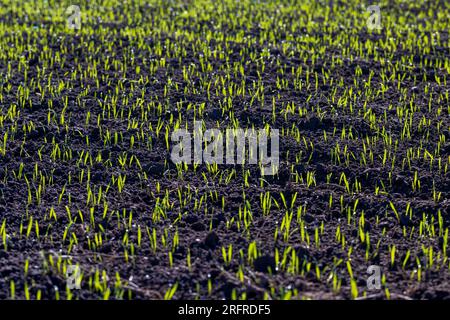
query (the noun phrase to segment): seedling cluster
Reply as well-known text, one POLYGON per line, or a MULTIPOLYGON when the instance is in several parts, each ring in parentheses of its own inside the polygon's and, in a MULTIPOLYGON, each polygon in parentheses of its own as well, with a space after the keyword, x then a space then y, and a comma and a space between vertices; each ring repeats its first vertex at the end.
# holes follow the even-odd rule
POLYGON ((50 0, 2 0, 0 16, 0 299, 326 299, 363 299, 371 294, 366 285, 368 265, 381 266, 381 293, 384 298, 428 298, 436 292, 450 296, 449 225, 450 171, 450 74, 449 3, 445 1, 408 2, 399 0, 379 2, 382 28, 367 30, 367 11, 360 1, 325 1, 183 0, 79 1, 82 27, 68 30, 65 11, 73 2, 50 0), (205 129, 279 130, 279 168, 276 175, 261 175, 261 164, 173 163, 171 133, 182 128, 191 132, 196 121, 205 129), (77 290, 68 286, 70 276, 81 287, 77 290), (72 265, 81 270, 75 276, 69 272, 72 265))

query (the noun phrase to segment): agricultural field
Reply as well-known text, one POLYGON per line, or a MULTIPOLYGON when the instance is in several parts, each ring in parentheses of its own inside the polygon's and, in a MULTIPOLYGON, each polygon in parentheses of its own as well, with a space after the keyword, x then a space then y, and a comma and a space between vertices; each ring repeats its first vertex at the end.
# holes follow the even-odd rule
POLYGON ((449 227, 450 223, 450 3, 446 1, 390 1, 236 0, 106 0, 102 1, 0 0, 0 299, 60 300, 78 299, 450 299, 449 227), (279 133, 278 165, 272 174, 263 174, 262 163, 188 162, 172 162, 174 131, 194 132, 195 122, 204 130, 251 129, 279 133), (380 10, 367 11, 372 4, 380 10))

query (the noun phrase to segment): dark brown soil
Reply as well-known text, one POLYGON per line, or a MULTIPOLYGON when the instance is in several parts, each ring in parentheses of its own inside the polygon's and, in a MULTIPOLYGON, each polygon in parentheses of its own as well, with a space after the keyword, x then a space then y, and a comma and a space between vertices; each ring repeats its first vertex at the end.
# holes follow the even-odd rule
MULTIPOLYGON (((20 107, 19 128, 8 142, 6 156, 0 156, 0 225, 6 219, 7 249, 0 245, 0 299, 10 298, 10 283, 14 280, 16 297, 25 299, 25 285, 34 299, 39 289, 43 299, 54 299, 56 290, 66 299, 66 280, 56 261, 79 263, 85 275, 81 290, 72 290, 73 298, 88 299, 104 298, 89 282, 97 270, 106 272, 113 299, 116 274, 126 283, 124 298, 161 299, 173 283, 179 283, 174 299, 230 299, 234 294, 251 299, 267 297, 279 299, 288 291, 298 290, 292 298, 351 299, 350 279, 346 264, 349 257, 360 296, 365 292, 368 265, 379 265, 386 280, 381 290, 366 293, 385 298, 385 287, 393 298, 450 299, 449 261, 443 260, 442 237, 430 233, 431 226, 438 229, 438 211, 442 214, 444 230, 450 223, 450 174, 420 159, 413 160, 411 169, 401 165, 408 148, 434 150, 439 140, 435 125, 440 121, 445 141, 441 146, 442 165, 446 164, 450 153, 448 101, 434 99, 432 108, 444 107, 442 115, 433 117, 431 126, 419 130, 421 116, 428 117, 429 94, 423 93, 426 84, 436 98, 450 89, 437 84, 434 75, 444 77, 445 69, 408 67, 402 85, 422 108, 415 114, 411 130, 412 140, 400 141, 403 126, 390 104, 396 105, 402 97, 394 81, 386 93, 367 105, 380 120, 379 126, 373 126, 360 114, 338 107, 329 101, 334 89, 337 97, 354 85, 354 68, 362 68, 358 88, 362 88, 373 70, 372 87, 379 89, 381 84, 380 65, 376 61, 343 58, 343 64, 332 67, 329 62, 343 52, 332 46, 314 63, 283 53, 281 36, 267 59, 262 80, 264 84, 266 108, 251 105, 252 96, 248 93, 233 99, 234 116, 242 127, 262 128, 267 121, 272 128, 297 128, 307 144, 290 137, 280 137, 281 167, 278 176, 262 177, 257 166, 219 166, 225 178, 234 167, 237 175, 227 185, 201 164, 194 172, 192 165, 181 179, 165 145, 164 128, 159 138, 148 126, 155 128, 160 120, 180 117, 191 126, 194 120, 193 110, 186 111, 187 104, 206 104, 203 119, 211 129, 219 123, 222 130, 231 125, 230 114, 219 109, 227 99, 212 86, 209 98, 202 83, 203 79, 212 79, 223 70, 224 60, 212 61, 213 71, 202 72, 188 84, 183 78, 183 66, 200 66, 198 52, 192 52, 192 42, 169 34, 154 34, 143 39, 115 33, 126 26, 109 25, 106 39, 96 34, 48 34, 33 42, 24 58, 15 57, 10 60, 12 69, 17 70, 21 58, 30 66, 28 78, 36 77, 41 64, 38 54, 47 45, 53 55, 59 53, 66 62, 44 72, 53 74, 52 81, 67 80, 72 87, 61 92, 68 100, 65 126, 58 124, 64 100, 55 98, 52 107, 35 92, 30 92, 32 106, 20 107), (297 90, 277 90, 276 82, 281 73, 276 61, 287 66, 284 78, 293 83, 295 78, 289 70, 300 67, 311 70, 328 70, 336 82, 343 80, 343 87, 325 85, 297 90), (70 73, 79 67, 86 71, 92 61, 110 56, 122 61, 132 50, 134 60, 126 74, 98 65, 99 85, 93 78, 70 80, 70 73), (399 145, 389 150, 398 160, 391 171, 391 163, 382 166, 384 145, 380 139, 373 147, 374 163, 365 166, 360 163, 363 139, 380 138, 383 124, 399 145), (139 77, 134 70, 139 65, 144 76, 148 73, 150 60, 161 58, 154 53, 155 44, 169 41, 187 52, 181 59, 166 58, 166 66, 150 76, 148 83, 138 84, 139 77), (124 119, 105 119, 97 126, 97 117, 109 112, 101 107, 106 95, 113 93, 119 83, 123 88, 123 96, 130 95, 129 105, 118 103, 124 119), (275 251, 281 255, 289 247, 294 248, 301 267, 309 263, 309 271, 293 275, 276 264, 275 251), (15 177, 22 162, 24 174, 31 180, 35 171, 46 178, 46 187, 38 204, 34 193, 28 204, 27 182, 15 177), (274 240, 275 230, 280 227, 286 211, 282 206, 282 192, 288 205, 297 193, 290 238, 285 242, 281 231, 274 240), (272 97, 280 109, 290 101, 309 110, 308 116, 278 114, 272 121, 272 97), (248 231, 230 222, 249 203, 253 219, 248 231), (162 104, 162 112, 149 108, 145 119, 141 119, 141 108, 130 108, 142 93, 145 105, 151 101, 162 104), (337 142, 356 156, 348 163, 333 160, 331 153, 337 142), (365 231, 369 231, 371 246, 366 260, 366 245, 361 243, 357 227, 362 210, 365 217, 365 231), (282 208, 273 207, 268 215, 262 215, 260 196, 268 191, 282 208), (90 188, 97 194, 100 186, 105 194, 98 204, 89 203, 86 182, 88 169, 90 173, 90 188), (157 205, 167 195, 171 207, 158 223, 153 218, 157 205), (71 148, 73 159, 52 159, 52 140, 59 145, 63 153, 71 148), (307 207, 301 218, 311 243, 301 242, 297 212, 299 206, 307 207), (344 172, 351 185, 358 179, 362 189, 349 194, 339 179, 344 172), (139 159, 140 164, 122 168, 118 157, 124 152, 139 159), (107 187, 120 173, 128 176, 122 193, 114 185, 105 193, 107 187), (295 181, 296 172, 306 180, 307 171, 315 172, 315 186, 295 181), (252 241, 258 245, 258 259, 247 261, 247 251, 252 241), (106 129, 119 134, 119 144, 104 143, 106 129), (422 248, 431 248, 440 255, 432 267, 422 248), (233 256, 229 266, 223 262, 222 248, 227 248, 233 246, 233 256), (146 230, 157 230, 158 248, 154 252, 146 230), (170 267, 169 256, 176 231, 180 240, 170 267), (181 205, 177 191, 179 187, 183 192, 192 191, 192 198, 181 205), (28 238, 26 234, 31 215, 39 224, 39 237, 33 226, 28 238), (333 291, 332 270, 336 271, 342 287, 339 292, 333 291), (347 207, 351 209, 358 198, 356 217, 348 224, 347 207), (76 221, 70 226, 66 240, 61 239, 69 222, 66 205, 76 221), (100 232, 104 242, 96 249, 88 246, 100 232), (344 126, 352 129, 354 140, 340 137, 344 126), (412 190, 412 184, 416 170, 421 182, 421 190, 412 190), (78 160, 83 149, 92 155, 92 163, 78 160), (129 129, 128 116, 139 121, 140 129, 129 129), (396 263, 391 266, 389 248, 396 245, 396 263), (345 247, 336 241, 337 226, 346 240, 345 247), (125 234, 134 245, 134 256, 123 241, 125 234), (314 243, 314 232, 322 227, 319 247, 314 243), (174 85, 165 99, 164 87, 170 79, 174 85), (417 280, 417 260, 422 264, 422 280, 417 280), (439 202, 433 201, 433 187, 442 194, 439 202), (21 127, 31 122, 35 123, 30 132, 24 133, 21 127), (412 219, 404 215, 408 202, 413 211, 412 219), (51 108, 57 116, 49 125, 47 117, 51 108), (243 169, 249 169, 248 185, 244 186, 243 169), (421 78, 429 73, 428 81, 414 83, 413 77, 421 78), (138 225, 142 231, 142 245, 137 245, 138 225), (392 201, 400 215, 398 221, 390 207, 392 201), (376 195, 375 190, 382 182, 386 191, 376 195), (410 249, 410 260, 402 267, 406 251, 410 249), (50 255, 55 259, 55 267, 46 266, 50 255), (73 234, 77 239, 69 253, 68 248, 73 234), (89 42, 96 46, 96 53, 88 52, 89 42), (238 272, 243 267, 244 280, 240 282, 238 272), (58 219, 48 218, 51 207, 58 219), (320 118, 314 110, 318 106, 324 114, 320 118), (86 112, 91 112, 91 121, 86 125, 86 112), (96 228, 91 228, 90 207, 96 228), (130 142, 132 135, 137 140, 131 149, 130 142), (161 244, 166 229, 167 245, 161 244), (186 264, 188 253, 191 258, 191 268, 186 264), (424 130, 428 130, 430 138, 426 141, 424 130), (296 156, 301 150, 300 161, 296 164, 296 156), (78 181, 83 169, 84 182, 78 181), (59 197, 65 185, 65 192, 59 202, 59 197), (147 45, 138 49, 139 41, 147 45), (128 225, 130 211, 133 224, 128 225), (426 229, 420 237, 417 230, 426 229), (200 210, 193 209, 201 201, 200 210), (30 266, 25 274, 26 260, 30 266), (334 203, 329 207, 330 194, 334 203), (107 216, 102 216, 107 204, 107 216), (321 270, 320 280, 315 272, 321 270), (424 215, 427 222, 421 225, 424 215)), ((244 60, 247 85, 258 80, 257 63, 249 57, 269 47, 255 43, 250 48, 238 43, 227 43, 230 62, 244 60)), ((3 80, 2 114, 6 113, 11 104, 18 104, 17 89, 24 82, 23 73, 15 72, 13 78, 3 80)), ((428 60, 449 60, 448 49, 436 49, 427 55, 428 60)), ((399 47, 389 62, 394 65, 410 52, 399 47)), ((387 38, 386 33, 370 34, 362 29, 358 36, 363 39, 387 38)), ((361 96, 352 101, 354 110, 362 109, 366 98, 361 96)), ((200 38, 214 51, 226 44, 200 38)), ((259 39, 261 35, 257 28, 244 31, 247 36, 259 39)), ((8 59, 0 58, 0 74, 6 75, 8 59)), ((13 123, 5 120, 0 137, 13 123)), ((12 23, 14 17, 0 17, 2 23, 12 23)), ((236 31, 224 25, 224 34, 236 31)), ((152 10, 148 9, 145 19, 152 19, 152 10)), ((240 77, 231 75, 230 81, 240 82, 240 77)), ((210 28, 207 20, 197 28, 210 28)), ((2 34, 13 42, 14 34, 2 34)), ((34 36, 25 32, 23 40, 34 36)), ((449 35, 441 32, 441 41, 449 35)))

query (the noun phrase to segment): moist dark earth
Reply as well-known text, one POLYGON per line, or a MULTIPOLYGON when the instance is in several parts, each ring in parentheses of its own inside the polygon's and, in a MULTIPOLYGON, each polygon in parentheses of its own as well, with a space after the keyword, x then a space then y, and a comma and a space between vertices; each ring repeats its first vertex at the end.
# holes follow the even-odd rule
MULTIPOLYGON (((17 298, 67 299, 103 299, 108 287, 110 299, 163 299, 170 288, 177 284, 173 299, 352 299, 350 264, 359 299, 450 299, 449 251, 444 246, 445 231, 450 223, 450 173, 447 169, 450 153, 449 86, 442 81, 449 76, 443 64, 449 61, 448 30, 430 30, 439 33, 441 46, 435 44, 425 55, 416 42, 409 46, 382 47, 381 43, 395 36, 386 29, 375 32, 346 25, 329 31, 320 16, 312 16, 315 26, 296 30, 278 27, 305 18, 301 10, 275 15, 267 27, 262 27, 256 12, 270 14, 273 9, 255 8, 246 27, 231 23, 231 17, 237 14, 238 4, 221 12, 227 18, 220 24, 202 17, 181 18, 189 3, 168 7, 137 6, 132 9, 140 13, 138 21, 87 19, 80 30, 64 30, 64 22, 55 23, 48 19, 21 21, 16 9, 0 17, 2 25, 26 25, 20 35, 10 30, 1 34, 4 53, 0 59, 1 124, 0 139, 8 132, 6 151, 0 158, 0 225, 5 221, 6 235, 0 247, 0 299, 12 299, 11 283, 17 298), (170 135, 177 120, 191 130, 195 120, 203 120, 205 128, 227 129, 237 122, 240 128, 264 128, 265 124, 280 131, 280 169, 276 176, 262 176, 258 165, 218 165, 217 172, 203 164, 179 172, 169 156, 173 143, 166 144, 166 129, 170 135), (80 289, 67 291, 65 267, 77 263, 84 274, 80 289), (410 139, 401 138, 405 123, 398 118, 397 106, 409 105, 411 98, 416 108, 410 124, 410 139), (367 290, 368 266, 379 265, 383 279, 381 289, 367 290), (377 43, 377 57, 366 48, 351 47, 351 38, 377 43), (132 33, 147 24, 159 25, 163 21, 174 21, 174 26, 132 33), (220 78, 237 90, 244 80, 245 91, 239 94, 223 92, 220 78), (264 214, 261 198, 268 193, 273 201, 270 212, 264 214), (237 223, 244 210, 251 215, 249 227, 237 223), (283 219, 288 212, 293 216, 287 239, 283 219), (204 36, 207 30, 230 36, 230 40, 204 36), (264 102, 254 96, 257 83, 263 84, 264 102), (361 161, 365 147, 373 154, 373 160, 361 161), (384 77, 391 77, 385 92, 379 93, 384 77), (249 259, 249 248, 255 242, 257 255, 249 259), (231 262, 224 262, 224 254, 232 246, 231 262), (435 158, 432 166, 424 154, 427 149, 435 158), (315 37, 316 43, 298 40, 306 35, 315 37), (236 41, 236 33, 255 41, 236 41), (328 43, 330 32, 342 42, 328 43), (126 179, 122 190, 116 181, 125 175, 126 179), (21 112, 7 115, 12 104, 21 112), (267 39, 267 29, 275 30, 273 39, 267 39), (43 97, 35 83, 48 89, 43 97), (202 52, 206 48, 215 53, 205 58, 202 52), (343 95, 349 99, 345 107, 339 99, 343 95), (307 174, 314 174, 314 182, 308 184, 307 174), (369 233, 370 245, 360 239, 369 233), (291 103, 296 106, 293 112, 286 111, 291 103), (242 62, 243 74, 234 65, 242 62), (197 36, 190 38, 184 32, 190 31, 197 36), (367 82, 375 95, 368 95, 367 82), (390 261, 393 245, 395 262, 390 261), (281 78, 289 84, 280 87, 281 78), (412 57, 412 64, 401 58, 412 57), (343 172, 350 187, 345 187, 343 172), (286 43, 294 44, 284 51, 286 43), (386 149, 388 160, 383 164, 386 149)), ((390 15, 423 9, 388 7, 390 15)), ((124 8, 109 8, 117 16, 124 8)))

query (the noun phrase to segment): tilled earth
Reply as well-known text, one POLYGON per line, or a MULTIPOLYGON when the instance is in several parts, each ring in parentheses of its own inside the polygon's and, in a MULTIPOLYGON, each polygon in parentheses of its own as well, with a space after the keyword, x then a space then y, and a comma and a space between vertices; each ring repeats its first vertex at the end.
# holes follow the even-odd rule
MULTIPOLYGON (((328 3, 316 3, 318 13, 308 18, 303 9, 288 11, 255 4, 247 12, 236 3, 225 9, 196 6, 199 15, 184 19, 183 12, 193 10, 189 2, 107 8, 114 15, 110 21, 93 16, 85 19, 80 30, 65 31, 63 21, 55 22, 44 15, 24 17, 19 8, 11 5, 2 10, 0 73, 1 140, 8 134, 5 153, 0 155, 0 226, 4 221, 4 238, 0 247, 0 298, 61 298, 100 299, 110 289, 110 298, 162 299, 173 284, 178 283, 173 299, 287 298, 352 299, 351 277, 360 297, 431 299, 450 298, 449 263, 444 243, 450 220, 449 126, 448 73, 444 66, 449 63, 448 30, 430 30, 410 45, 382 45, 394 38, 407 37, 406 33, 391 33, 388 27, 372 34, 363 25, 353 29, 342 17, 341 26, 327 26, 320 14, 328 3), (284 132, 280 138, 280 170, 276 176, 262 176, 257 165, 218 165, 217 172, 203 164, 195 168, 189 165, 181 177, 170 157, 165 138, 173 119, 192 127, 194 120, 203 120, 206 128, 226 129, 237 122, 241 128, 264 128, 265 124, 284 132), (67 291, 65 267, 78 263, 84 275, 80 290, 67 291), (403 138, 404 126, 397 107, 411 103, 416 107, 409 127, 410 139, 403 138), (379 266, 383 277, 381 289, 370 291, 366 285, 369 265, 379 266), (434 32, 439 32, 441 45, 430 44, 426 55, 418 44, 434 32), (246 89, 239 95, 223 92, 221 79, 246 89), (272 200, 270 212, 264 213, 261 198, 268 193, 272 200), (245 210, 251 217, 249 227, 237 223, 245 210), (255 242, 258 257, 249 259, 249 248, 255 242), (255 88, 262 82, 264 101, 260 101, 255 88), (315 22, 303 28, 288 27, 307 20, 315 22), (236 14, 246 21, 246 26, 233 24, 236 14), (231 262, 224 262, 224 253, 232 246, 231 262), (362 44, 375 42, 377 55, 362 44), (287 233, 285 218, 291 212, 293 218, 287 233), (140 18, 134 21, 120 15, 122 11, 140 18), (365 152, 372 153, 373 160, 361 161, 365 152), (385 77, 389 78, 385 92, 380 92, 385 77), (370 249, 361 239, 370 234, 370 249), (215 54, 205 58, 202 53, 206 48, 215 54), (126 179, 122 189, 117 181, 125 175, 126 179), (208 29, 216 32, 213 38, 206 36, 208 29), (44 97, 36 84, 47 89, 44 97), (295 108, 293 112, 286 111, 291 103, 295 108), (288 86, 278 86, 282 78, 288 86), (345 95, 349 103, 338 100, 345 95), (362 47, 354 47, 355 38, 362 47)), ((422 9, 397 5, 385 9, 392 15, 408 12, 412 16, 439 4, 427 2, 422 9)), ((352 9, 336 1, 337 12, 352 9)))

